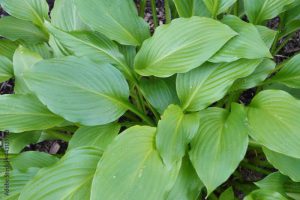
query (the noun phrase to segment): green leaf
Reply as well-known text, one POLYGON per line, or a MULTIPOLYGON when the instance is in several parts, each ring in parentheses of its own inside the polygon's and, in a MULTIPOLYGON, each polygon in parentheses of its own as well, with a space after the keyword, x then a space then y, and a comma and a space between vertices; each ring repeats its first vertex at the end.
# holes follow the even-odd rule
POLYGON ((61 160, 54 165, 50 167, 46 168, 40 170, 36 176, 25 186, 20 195, 19 200, 38 199, 48 200, 59 199, 81 199, 83 200, 90 199, 90 190, 92 182, 93 177, 95 173, 97 165, 101 157, 102 153, 99 149, 89 148, 78 148, 73 150, 66 153, 61 160))
POLYGON ((0 194, 0 198, 6 200, 17 200, 20 192, 21 192, 23 188, 27 183, 30 180, 35 176, 39 169, 40 168, 31 168, 27 170, 23 172, 24 171, 14 170, 10 171, 9 178, 9 196, 4 195, 4 184, 5 179, 2 174, 1 176, 0 174, 0 189, 1 193, 0 194))
POLYGON ((174 105, 170 105, 165 111, 161 119, 158 123, 156 139, 156 143, 157 149, 161 156, 163 161, 167 167, 171 167, 178 162, 180 162, 185 153, 187 146, 195 135, 199 127, 199 113, 185 114, 182 109, 178 106, 174 105))
POLYGON ((44 0, 3 0, 2 6, 5 11, 10 14, 10 15, 22 20, 31 21, 37 25, 42 27, 44 20, 49 20, 48 12, 49 10, 48 3, 44 0))
POLYGON ((0 82, 3 82, 9 80, 12 76, 13 78, 13 65, 12 63, 8 58, 1 55, 0 56, 0 82))
POLYGON ((12 60, 14 53, 14 52, 18 46, 18 44, 17 43, 6 39, 1 39, 0 37, 0 55, 4 56, 12 60))
POLYGON ((258 65, 254 72, 250 75, 244 78, 236 80, 234 84, 232 85, 231 90, 231 91, 240 90, 244 90, 252 88, 261 84, 270 74, 274 68, 275 68, 276 64, 273 60, 269 59, 265 59, 260 65, 258 65))
POLYGON ((300 89, 297 89, 288 87, 285 85, 277 83, 273 83, 265 86, 264 87, 265 90, 269 89, 274 90, 281 90, 285 91, 290 94, 294 97, 298 99, 300 99, 300 89))
POLYGON ((300 1, 298 0, 291 4, 290 3, 290 8, 287 8, 287 10, 284 14, 284 17, 280 20, 284 20, 281 22, 285 24, 284 25, 282 32, 280 34, 280 36, 281 38, 290 34, 300 29, 300 15, 299 11, 300 7, 300 1))
POLYGON ((300 158, 300 137, 299 133, 300 127, 300 101, 296 99, 289 94, 283 91, 277 90, 267 90, 261 92, 255 96, 248 108, 248 115, 250 130, 249 134, 259 143, 271 150, 291 157, 300 158))
POLYGON ((209 16, 210 14, 205 5, 203 1, 204 0, 173 0, 174 3, 178 12, 179 16, 182 17, 188 18, 194 16, 209 16))
MULTIPOLYGON (((279 38, 282 38, 291 34, 299 30, 300 28, 300 19, 296 20, 295 20, 286 25, 285 28, 280 34, 279 38)), ((299 8, 297 9, 300 9, 300 5, 299 8)))
POLYGON ((294 2, 294 0, 244 0, 245 11, 248 18, 253 24, 260 24, 266 20, 271 19, 277 16, 284 11, 285 11, 284 7, 294 2))
POLYGON ((234 192, 231 186, 230 188, 229 188, 223 192, 220 196, 219 200, 235 200, 235 197, 234 192))
POLYGON ((33 44, 40 43, 46 41, 48 41, 48 36, 42 31, 32 23, 27 21, 22 20, 12 17, 8 16, 0 19, 0 25, 1 29, 0 30, 0 36, 2 36, 13 41, 19 40, 23 42, 33 44))
POLYGON ((300 195, 300 183, 296 183, 294 182, 286 176, 283 175, 278 172, 276 172, 267 176, 267 177, 260 181, 255 183, 258 187, 262 189, 280 192, 281 194, 285 194, 285 196, 289 196, 291 197, 295 195, 300 195))
POLYGON ((80 123, 87 126, 102 125, 117 120, 128 108, 129 89, 126 80, 119 71, 109 64, 103 64, 92 62, 88 59, 72 57, 66 57, 42 61, 38 63, 32 68, 25 73, 25 80, 30 89, 35 92, 40 100, 53 112, 63 117, 71 122, 80 123), (59 96, 59 102, 57 99, 59 96))
POLYGON ((7 130, 11 132, 15 132, 15 133, 34 130, 40 130, 50 128, 55 126, 63 122, 63 119, 55 115, 48 110, 44 105, 39 102, 37 98, 30 95, 2 95, 0 98, 0 119, 1 117, 0 126, 0 130, 7 130))
POLYGON ((178 167, 169 170, 162 162, 157 151, 154 149, 155 135, 156 129, 152 127, 147 127, 135 126, 127 130, 117 137, 104 153, 100 163, 99 163, 92 185, 92 189, 91 200, 110 199, 119 200, 123 199, 138 200, 145 200, 164 199, 164 197, 175 183, 177 175, 179 171, 178 167))
POLYGON ((38 43, 40 44, 29 45, 25 45, 25 47, 34 52, 40 55, 41 56, 43 57, 41 58, 48 59, 53 58, 53 54, 52 50, 48 45, 47 43, 38 43))
POLYGON ((140 74, 144 76, 148 76, 152 75, 160 77, 167 77, 177 73, 187 72, 201 65, 219 50, 228 40, 237 34, 227 26, 219 22, 212 19, 201 17, 193 17, 191 18, 181 18, 173 20, 170 24, 158 27, 153 37, 144 42, 135 59, 135 70, 140 74))
POLYGON ((121 126, 116 123, 112 123, 106 125, 90 127, 81 127, 75 132, 70 141, 68 146, 68 150, 70 150, 78 147, 89 146, 101 149, 103 152, 106 148, 118 134, 121 126))
POLYGON ((209 108, 200 112, 200 127, 198 133, 192 141, 191 144, 190 158, 196 170, 198 175, 207 189, 207 193, 208 195, 224 182, 225 182, 238 166, 240 162, 244 157, 246 153, 248 144, 248 130, 246 124, 246 114, 243 107, 238 104, 232 104, 232 109, 230 113, 226 110, 219 108, 209 108))
POLYGON ((75 5, 75 0, 55 0, 54 6, 51 12, 51 23, 55 26, 65 31, 85 30, 88 28, 87 27, 82 21, 79 17, 78 11, 75 5))
POLYGON ((219 14, 224 12, 232 6, 237 0, 203 0, 207 8, 213 16, 217 16, 219 14))
POLYGON ((82 56, 86 56, 96 61, 108 62, 112 64, 116 64, 119 70, 123 71, 127 76, 131 77, 131 72, 129 68, 126 63, 124 56, 120 53, 117 45, 113 42, 103 35, 95 32, 79 31, 68 33, 58 29, 47 22, 45 25, 53 36, 62 44, 64 48, 71 52, 73 54, 80 57, 82 56))
POLYGON ((279 192, 270 190, 265 190, 259 189, 254 191, 245 197, 244 200, 288 200, 288 199, 281 195, 279 192))
MULTIPOLYGON (((278 153, 277 153, 266 148, 263 148, 263 150, 269 162, 283 174, 289 176, 292 180, 296 182, 300 182, 300 170, 299 172, 300 166, 300 160, 299 158, 295 158, 278 153)), ((299 189, 299 194, 300 192, 300 187, 299 189)))
POLYGON ((265 44, 255 26, 249 23, 244 22, 239 18, 235 16, 231 15, 226 15, 222 20, 223 23, 231 27, 235 31, 240 35, 235 37, 223 46, 221 50, 216 53, 209 61, 214 63, 227 62, 231 62, 242 58, 253 59, 257 59, 267 57, 272 58, 268 48, 265 44))
POLYGON ((56 163, 59 159, 56 157, 46 153, 34 151, 26 151, 28 152, 24 152, 15 157, 10 159, 10 162, 13 169, 17 169, 23 171, 24 171, 32 167, 34 167, 41 168, 50 166, 56 163))
POLYGON ((16 154, 21 152, 25 146, 30 145, 28 144, 36 143, 39 139, 41 135, 41 131, 29 131, 31 132, 15 133, 9 133, 8 137, 9 143, 9 151, 7 151, 11 154, 16 154))
POLYGON ((207 63, 187 73, 183 74, 178 74, 176 83, 177 91, 178 96, 181 102, 182 108, 188 111, 198 111, 203 109, 207 107, 213 103, 223 98, 226 94, 235 80, 241 78, 245 77, 251 74, 256 68, 260 64, 261 60, 251 60, 241 59, 235 62, 227 63, 218 63, 220 64, 207 63))
POLYGON ((271 78, 270 82, 280 83, 292 88, 300 88, 300 54, 293 57, 285 63, 282 65, 284 65, 282 69, 273 77, 271 78))
POLYGON ((153 77, 148 78, 150 79, 142 79, 140 83, 140 86, 144 96, 149 102, 158 112, 162 114, 167 107, 171 104, 179 104, 179 100, 177 96, 175 82, 173 78, 166 79, 162 79, 153 77))
POLYGON ((259 32, 262 39, 265 43, 265 44, 269 49, 271 48, 277 34, 277 31, 275 31, 264 26, 257 25, 255 26, 258 32, 259 32))
POLYGON ((138 17, 137 12, 135 5, 133 1, 113 0, 103 0, 99 2, 98 0, 75 0, 76 5, 80 16, 84 23, 90 26, 94 30, 99 32, 103 34, 112 40, 119 42, 120 44, 137 46, 141 44, 146 38, 150 37, 150 33, 148 25, 142 18, 138 17))
POLYGON ((30 89, 28 87, 24 80, 24 73, 29 70, 33 67, 33 65, 42 60, 42 57, 36 53, 29 50, 21 46, 15 51, 15 53, 13 59, 13 64, 15 79, 15 83, 14 92, 18 94, 28 94, 32 93, 30 89))
POLYGON ((177 178, 175 184, 172 189, 168 195, 167 200, 196 200, 199 195, 203 186, 202 182, 201 182, 196 173, 188 157, 187 156, 183 158, 181 168, 177 178))

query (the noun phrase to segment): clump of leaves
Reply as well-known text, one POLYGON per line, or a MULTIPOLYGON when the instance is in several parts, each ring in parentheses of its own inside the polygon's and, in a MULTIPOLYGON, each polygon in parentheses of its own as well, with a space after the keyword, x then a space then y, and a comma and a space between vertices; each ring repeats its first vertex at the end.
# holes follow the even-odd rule
MULTIPOLYGON (((139 12, 132 0, 56 0, 50 16, 46 0, 2 0, 1 5, 10 16, 0 18, 0 78, 1 82, 15 78, 14 94, 0 96, 0 130, 9 131, 10 148, 8 152, 11 170, 9 194, 1 195, 3 199, 36 200, 72 199, 139 200, 190 200, 204 198, 225 200, 234 198, 234 191, 243 192, 246 200, 281 199, 300 199, 300 102, 299 98, 300 80, 300 56, 298 55, 278 65, 271 59, 283 46, 277 46, 278 41, 287 41, 300 26, 300 0, 175 0, 165 1, 166 24, 157 27, 152 37, 147 23, 142 19, 146 0, 140 1, 139 12), (39 152, 21 152, 25 145, 51 139, 60 139, 70 142, 65 155, 51 155, 39 152), (268 176, 255 184, 244 181, 238 169, 243 167, 268 176), (280 15, 279 31, 274 31, 264 26, 267 20, 280 15), (240 101, 240 97, 252 87, 255 95, 250 104, 240 101), (244 155, 248 152, 255 152, 256 156, 254 161, 244 155), (243 21, 246 15, 249 22, 243 21)), ((154 11, 154 24, 159 25, 154 11)), ((2 174, 0 189, 4 187, 2 174)), ((150 1, 154 10, 156 2, 150 1)))

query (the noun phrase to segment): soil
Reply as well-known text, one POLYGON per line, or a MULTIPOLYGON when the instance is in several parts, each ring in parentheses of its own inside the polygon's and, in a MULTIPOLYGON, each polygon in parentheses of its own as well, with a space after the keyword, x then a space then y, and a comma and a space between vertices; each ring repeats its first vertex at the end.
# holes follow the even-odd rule
MULTIPOLYGON (((231 178, 222 186, 220 191, 217 191, 220 193, 229 186, 233 184, 236 195, 239 199, 243 199, 244 195, 240 190, 238 185, 234 185, 234 182, 238 181, 242 184, 252 184, 253 181, 257 181, 263 179, 264 175, 245 168, 243 167, 239 167, 231 178), (237 174, 240 180, 236 180, 237 174)), ((63 154, 67 148, 67 143, 59 140, 53 141, 45 141, 37 144, 33 144, 26 147, 23 151, 28 151, 30 150, 47 152, 53 154, 63 154)), ((283 60, 287 59, 300 51, 300 31, 298 31, 293 38, 291 38, 285 47, 275 56, 274 60, 278 63, 282 62, 283 60)), ((163 24, 165 20, 164 15, 164 0, 156 0, 156 4, 157 8, 156 11, 158 16, 159 24, 163 24)), ((13 93, 14 80, 10 80, 1 84, 0 85, 0 94, 9 94, 13 93)), ((154 28, 151 7, 149 1, 148 2, 145 11, 145 15, 144 19, 149 23, 152 34, 154 32, 154 28)), ((256 89, 252 89, 245 91, 241 96, 239 100, 245 104, 249 104, 256 92, 256 89)), ((279 22, 279 18, 274 18, 268 22, 268 27, 275 29, 277 28, 279 22)), ((250 151, 247 152, 246 158, 250 163, 255 158, 257 158, 257 154, 250 151)), ((47 0, 47 1, 51 10, 53 8, 53 4, 55 0, 47 0)), ((7 15, 0 7, 0 17, 7 15)), ((134 0, 136 5, 138 9, 140 0, 134 0)), ((264 156, 260 159, 265 160, 264 156)), ((282 42, 280 40, 279 44, 282 42)))

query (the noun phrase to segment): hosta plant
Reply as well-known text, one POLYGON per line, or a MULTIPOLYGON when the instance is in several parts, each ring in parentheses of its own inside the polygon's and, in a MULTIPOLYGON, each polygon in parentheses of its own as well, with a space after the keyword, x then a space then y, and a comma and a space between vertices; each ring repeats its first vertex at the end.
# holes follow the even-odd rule
MULTIPOLYGON (((1 193, 1 199, 38 200, 193 200, 205 198, 227 200, 236 199, 235 194, 243 194, 246 200, 282 199, 300 199, 300 102, 299 98, 300 80, 300 56, 296 55, 278 65, 273 61, 274 57, 300 27, 300 0, 165 0, 165 24, 159 26, 157 15, 153 11, 154 33, 150 33, 149 25, 143 19, 146 0, 141 0, 136 8, 133 0, 56 0, 50 15, 47 2, 43 0, 1 0, 1 6, 9 15, 0 19, 0 82, 14 78, 14 94, 0 95, 0 130, 7 131, 10 177, 1 176, 1 188, 3 192, 5 179, 9 178, 9 192, 1 193), (69 143, 65 154, 54 155, 33 151, 21 151, 26 145, 59 138, 69 143), (254 183, 245 181, 243 177, 247 170, 257 174, 262 180, 254 183), (277 16, 280 20, 278 29, 274 31, 266 27, 267 21, 277 16)), ((151 0, 150 4, 155 12, 155 1, 151 0)))

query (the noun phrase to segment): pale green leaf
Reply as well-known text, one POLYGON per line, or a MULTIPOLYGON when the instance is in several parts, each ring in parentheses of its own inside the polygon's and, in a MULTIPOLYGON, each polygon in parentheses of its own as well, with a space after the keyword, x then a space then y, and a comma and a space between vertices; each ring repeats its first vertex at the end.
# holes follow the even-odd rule
POLYGON ((259 32, 262 39, 265 43, 265 44, 269 49, 271 48, 277 34, 277 31, 275 31, 264 26, 257 25, 255 26, 258 32, 259 32))
POLYGON ((191 163, 188 157, 187 156, 183 158, 181 168, 177 178, 175 184, 172 189, 168 195, 167 200, 196 200, 199 195, 203 186, 203 185, 196 173, 196 172, 191 163))
POLYGON ((171 104, 179 104, 179 100, 177 96, 175 82, 176 81, 172 78, 166 79, 162 79, 153 77, 149 77, 149 79, 142 79, 140 83, 140 86, 144 96, 149 102, 158 112, 162 114, 167 107, 171 104))
POLYGON ((185 154, 188 143, 190 142, 196 133, 199 127, 199 120, 200 118, 199 113, 185 114, 182 109, 178 106, 174 105, 170 105, 165 111, 161 119, 158 123, 156 139, 156 143, 157 149, 161 156, 164 162, 167 167, 171 167, 178 162, 180 162, 182 158, 185 154))
POLYGON ((281 194, 285 194, 285 196, 289 196, 291 197, 297 195, 298 195, 299 198, 300 192, 300 183, 296 183, 294 182, 286 176, 283 175, 278 172, 276 172, 269 175, 265 178, 262 180, 255 183, 258 187, 262 189, 280 192, 281 194))
POLYGON ((280 83, 292 88, 300 88, 300 54, 291 58, 290 60, 283 64, 284 65, 282 69, 273 77, 271 78, 270 82, 280 83))
POLYGON ((53 10, 52 8, 51 15, 51 23, 55 26, 65 31, 85 30, 88 28, 87 27, 82 21, 79 17, 78 11, 75 5, 75 0, 55 0, 53 10))
MULTIPOLYGON (((266 148, 263 148, 263 150, 269 162, 283 174, 289 176, 292 180, 296 182, 300 182, 300 170, 299 172, 300 166, 300 160, 299 158, 295 158, 278 153, 277 153, 266 148)), ((299 189, 299 194, 300 192, 300 187, 299 189)))
POLYGON ((230 188, 229 188, 223 192, 220 196, 219 200, 235 200, 235 197, 234 192, 231 186, 230 188))
POLYGON ((4 37, 13 41, 19 40, 20 41, 27 43, 34 44, 44 42, 48 40, 48 36, 36 26, 32 23, 28 21, 21 20, 10 16, 0 18, 0 28, 1 26, 0 32, 0 36, 4 37))
POLYGON ((20 153, 24 147, 30 144, 35 143, 39 140, 41 133, 41 131, 29 131, 31 132, 15 133, 9 133, 8 137, 9 143, 9 153, 14 154, 20 153))
POLYGON ((215 64, 211 63, 207 63, 187 73, 183 74, 178 74, 176 83, 177 91, 178 96, 181 102, 182 108, 189 111, 198 111, 207 107, 213 103, 223 98, 226 94, 235 80, 245 77, 251 74, 256 68, 260 64, 261 60, 251 60, 241 59, 236 62, 215 64))
POLYGON ((4 184, 5 178, 2 176, 4 175, 0 175, 0 199, 9 200, 18 200, 19 193, 20 193, 23 188, 27 183, 30 180, 35 176, 39 169, 40 168, 31 168, 25 171, 14 170, 10 171, 9 176, 9 196, 4 195, 4 184))
POLYGON ((15 157, 10 159, 10 163, 13 169, 17 169, 23 171, 33 167, 41 168, 50 166, 56 163, 59 159, 56 157, 49 154, 43 152, 31 151, 27 151, 20 154, 15 157))
POLYGON ((209 11, 208 11, 206 6, 203 1, 204 0, 173 0, 174 3, 177 11, 180 17, 184 17, 186 18, 194 16, 205 16, 209 17, 210 15, 209 11))
POLYGON ((179 171, 178 166, 170 170, 164 165, 158 153, 154 148, 156 128, 148 127, 135 126, 121 133, 108 148, 104 153, 102 158, 98 166, 92 185, 92 189, 91 200, 101 200, 105 199, 110 200, 146 200, 163 199, 168 192, 175 183, 177 175, 179 171))
POLYGON ((266 190, 260 189, 252 192, 243 199, 246 200, 289 200, 283 196, 283 195, 276 191, 270 190, 266 190))
POLYGON ((9 80, 12 76, 13 78, 13 65, 12 63, 8 58, 1 55, 0 56, 0 82, 3 82, 9 80))
POLYGON ((232 6, 237 0, 203 0, 207 8, 210 12, 213 15, 211 16, 216 16, 221 13, 224 12, 232 6))
POLYGON ((232 108, 230 113, 226 110, 219 108, 209 108, 200 112, 200 127, 198 133, 192 141, 191 144, 190 158, 196 170, 198 175, 205 186, 206 186, 208 195, 224 182, 225 182, 238 166, 240 162, 244 157, 246 153, 248 144, 248 131, 246 121, 246 114, 243 107, 237 104, 232 104, 232 108))
POLYGON ((15 50, 17 49, 18 45, 16 42, 11 41, 7 39, 1 39, 0 37, 0 55, 4 56, 12 60, 14 53, 15 50))
POLYGON ((245 11, 248 18, 253 24, 260 24, 266 20, 271 19, 277 16, 284 11, 285 11, 284 7, 294 2, 294 0, 244 0, 245 11))
POLYGON ((35 92, 40 100, 53 112, 63 117, 70 122, 79 123, 83 125, 90 126, 106 124, 116 120, 125 113, 128 107, 129 88, 125 79, 119 71, 109 64, 104 64, 96 63, 84 58, 68 57, 42 61, 38 63, 32 68, 25 73, 25 80, 30 89, 35 92))
POLYGON ((230 27, 240 35, 235 37, 223 46, 221 50, 216 53, 209 61, 214 63, 227 62, 231 62, 242 58, 251 59, 257 59, 267 57, 273 58, 269 51, 268 47, 266 46, 259 33, 255 26, 249 23, 243 21, 239 18, 235 16, 231 15, 226 15, 222 20, 222 22, 230 27))
POLYGON ((78 148, 68 152, 61 160, 54 165, 50 167, 46 168, 40 170, 36 176, 25 186, 20 195, 19 200, 37 199, 50 200, 58 199, 67 200, 73 199, 88 200, 90 199, 90 193, 92 181, 94 175, 96 170, 97 165, 100 159, 102 154, 101 150, 92 148, 78 148))
POLYGON ((148 76, 152 75, 160 77, 167 77, 177 73, 187 72, 199 66, 205 62, 219 50, 228 40, 237 34, 227 26, 215 20, 202 17, 193 17, 191 18, 181 18, 173 20, 170 24, 158 27, 153 37, 144 42, 135 60, 135 70, 140 74, 144 76, 148 76))
POLYGON ((38 54, 21 46, 15 51, 15 53, 13 59, 13 64, 15 79, 15 83, 14 92, 18 94, 28 94, 32 93, 28 87, 24 80, 24 73, 32 68, 34 64, 42 60, 42 57, 38 54))
POLYGON ((269 89, 274 90, 281 90, 285 91, 290 94, 294 97, 298 99, 300 99, 300 89, 287 87, 286 85, 277 83, 273 83, 265 86, 264 87, 265 90, 269 89))
POLYGON ((3 0, 2 6, 4 10, 12 16, 13 16, 22 20, 31 21, 36 24, 40 26, 42 26, 45 19, 49 19, 48 15, 48 11, 49 9, 48 4, 46 0, 3 0))
POLYGON ((41 43, 37 44, 31 45, 26 44, 25 47, 34 52, 38 54, 44 58, 44 59, 48 59, 53 58, 53 54, 52 50, 48 45, 47 43, 41 43))
POLYGON ((140 45, 146 38, 150 37, 150 33, 148 25, 142 18, 138 17, 137 12, 135 5, 133 1, 115 0, 75 0, 76 5, 80 16, 84 23, 91 27, 93 30, 98 31, 106 36, 111 39, 125 45, 132 45, 136 46, 140 45))
POLYGON ((7 130, 11 132, 21 132, 35 130, 40 130, 50 128, 55 126, 63 122, 63 119, 50 112, 44 105, 39 102, 37 98, 30 95, 2 95, 0 98, 0 119, 1 117, 0 126, 0 130, 7 130))
POLYGON ((261 92, 255 96, 248 108, 248 113, 249 125, 250 129, 249 133, 256 141, 269 149, 278 153, 281 153, 296 158, 300 158, 300 137, 299 133, 300 127, 300 101, 296 99, 289 94, 283 91, 277 90, 267 90, 261 92))
POLYGON ((70 150, 78 147, 89 146, 96 148, 100 148, 103 152, 106 148, 118 134, 121 126, 116 123, 112 123, 107 125, 88 127, 81 127, 75 132, 70 141, 68 146, 68 150, 70 150))
POLYGON ((252 74, 244 78, 236 80, 234 84, 232 85, 231 90, 231 91, 238 90, 244 90, 252 88, 261 84, 270 74, 274 68, 275 68, 276 64, 273 60, 269 59, 265 59, 262 63, 260 63, 252 74))
POLYGON ((59 42, 66 49, 73 54, 77 56, 86 56, 96 61, 108 62, 112 64, 116 64, 116 66, 128 76, 132 76, 130 70, 126 63, 124 56, 120 53, 117 45, 113 42, 103 35, 95 32, 79 31, 69 33, 58 29, 48 23, 44 23, 50 32, 59 42))

